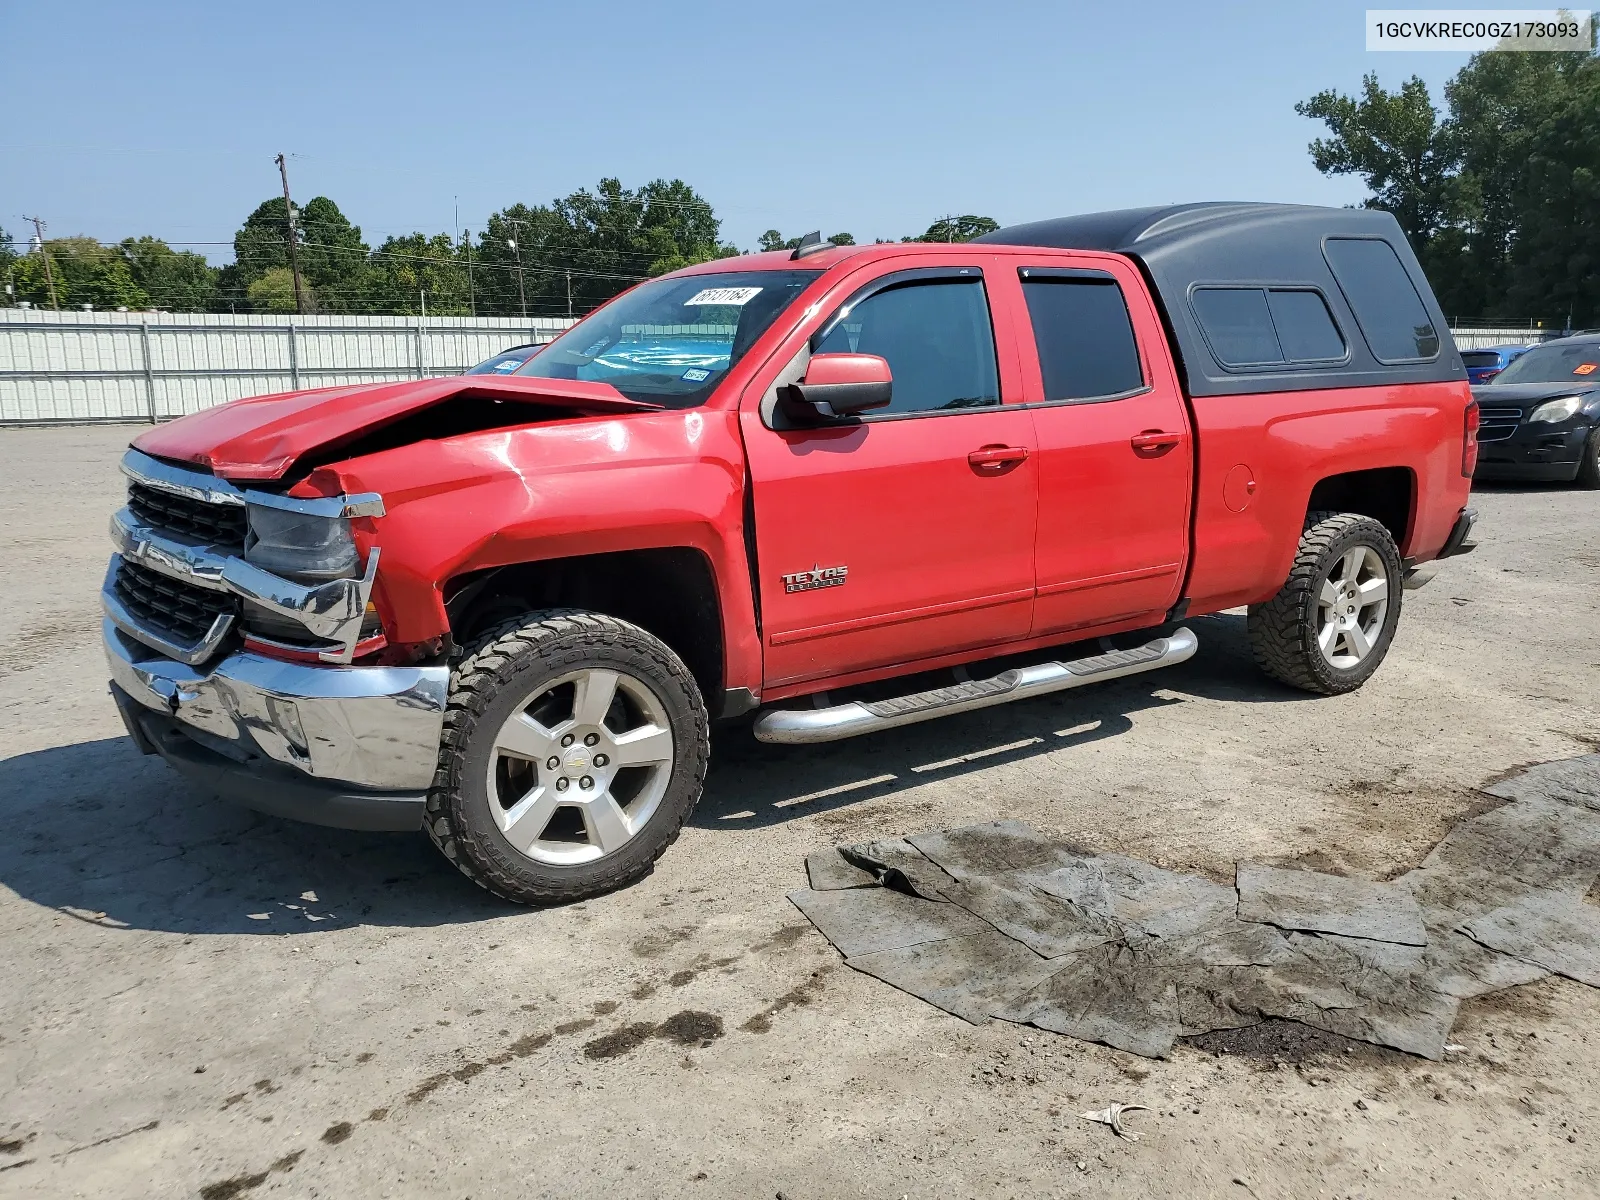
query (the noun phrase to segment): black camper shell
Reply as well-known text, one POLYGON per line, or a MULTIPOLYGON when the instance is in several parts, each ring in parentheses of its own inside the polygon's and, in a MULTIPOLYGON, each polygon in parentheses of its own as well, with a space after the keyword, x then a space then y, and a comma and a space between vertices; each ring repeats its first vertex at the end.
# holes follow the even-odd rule
POLYGON ((1190 396, 1205 396, 1466 380, 1466 372, 1430 286, 1393 215, 1382 211, 1252 203, 1200 203, 1094 213, 1003 228, 975 240, 980 243, 1114 252, 1131 258, 1142 270, 1162 310, 1190 396))

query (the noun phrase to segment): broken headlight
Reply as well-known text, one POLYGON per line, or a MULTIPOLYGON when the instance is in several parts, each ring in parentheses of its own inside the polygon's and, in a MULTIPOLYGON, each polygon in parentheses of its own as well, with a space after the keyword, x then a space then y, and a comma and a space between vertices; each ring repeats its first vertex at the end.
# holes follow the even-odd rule
POLYGON ((244 557, 250 563, 265 570, 296 581, 311 583, 361 576, 359 557, 349 521, 345 518, 315 515, 257 504, 248 504, 249 531, 244 557))

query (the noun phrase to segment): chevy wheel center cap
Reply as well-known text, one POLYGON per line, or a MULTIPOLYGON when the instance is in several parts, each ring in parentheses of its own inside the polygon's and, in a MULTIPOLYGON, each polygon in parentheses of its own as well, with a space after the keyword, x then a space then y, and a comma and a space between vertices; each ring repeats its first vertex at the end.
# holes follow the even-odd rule
POLYGON ((590 753, 588 748, 580 743, 575 743, 564 751, 562 762, 564 768, 569 771, 578 772, 587 771, 590 767, 590 753))

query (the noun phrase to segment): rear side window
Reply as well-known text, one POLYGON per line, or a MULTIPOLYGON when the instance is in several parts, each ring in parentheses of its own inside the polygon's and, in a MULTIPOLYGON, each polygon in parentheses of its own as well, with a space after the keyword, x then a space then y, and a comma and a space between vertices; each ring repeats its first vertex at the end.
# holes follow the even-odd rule
POLYGON ((1140 389, 1144 383, 1137 345, 1126 303, 1119 286, 1109 277, 1058 277, 1026 271, 1022 282, 1041 366, 1046 401, 1054 401, 1109 397, 1140 389))
POLYGON ((1329 238, 1325 244, 1325 256, 1375 358, 1384 363, 1434 359, 1439 354, 1441 342, 1439 336, 1412 281, 1390 243, 1377 239, 1329 238))
POLYGON ((1226 367, 1246 367, 1306 364, 1343 360, 1346 352, 1345 343, 1321 294, 1313 289, 1281 288, 1198 288, 1192 293, 1191 306, 1216 357, 1226 367))
POLYGON ((891 405, 868 415, 990 406, 1000 403, 995 347, 984 285, 978 280, 905 284, 872 294, 843 313, 815 346, 813 353, 854 352, 877 355, 887 360, 893 377, 891 405))

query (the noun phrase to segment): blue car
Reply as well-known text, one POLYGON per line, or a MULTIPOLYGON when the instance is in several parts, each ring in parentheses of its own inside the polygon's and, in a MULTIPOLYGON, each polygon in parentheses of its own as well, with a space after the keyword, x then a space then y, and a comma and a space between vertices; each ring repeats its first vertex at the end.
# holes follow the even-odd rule
POLYGON ((1519 345, 1504 346, 1480 348, 1462 351, 1461 356, 1468 373, 1470 383, 1475 385, 1489 382, 1530 348, 1519 345))
POLYGON ((520 369, 536 353, 543 348, 544 343, 534 343, 514 346, 468 369, 464 374, 471 375, 509 375, 520 369))

